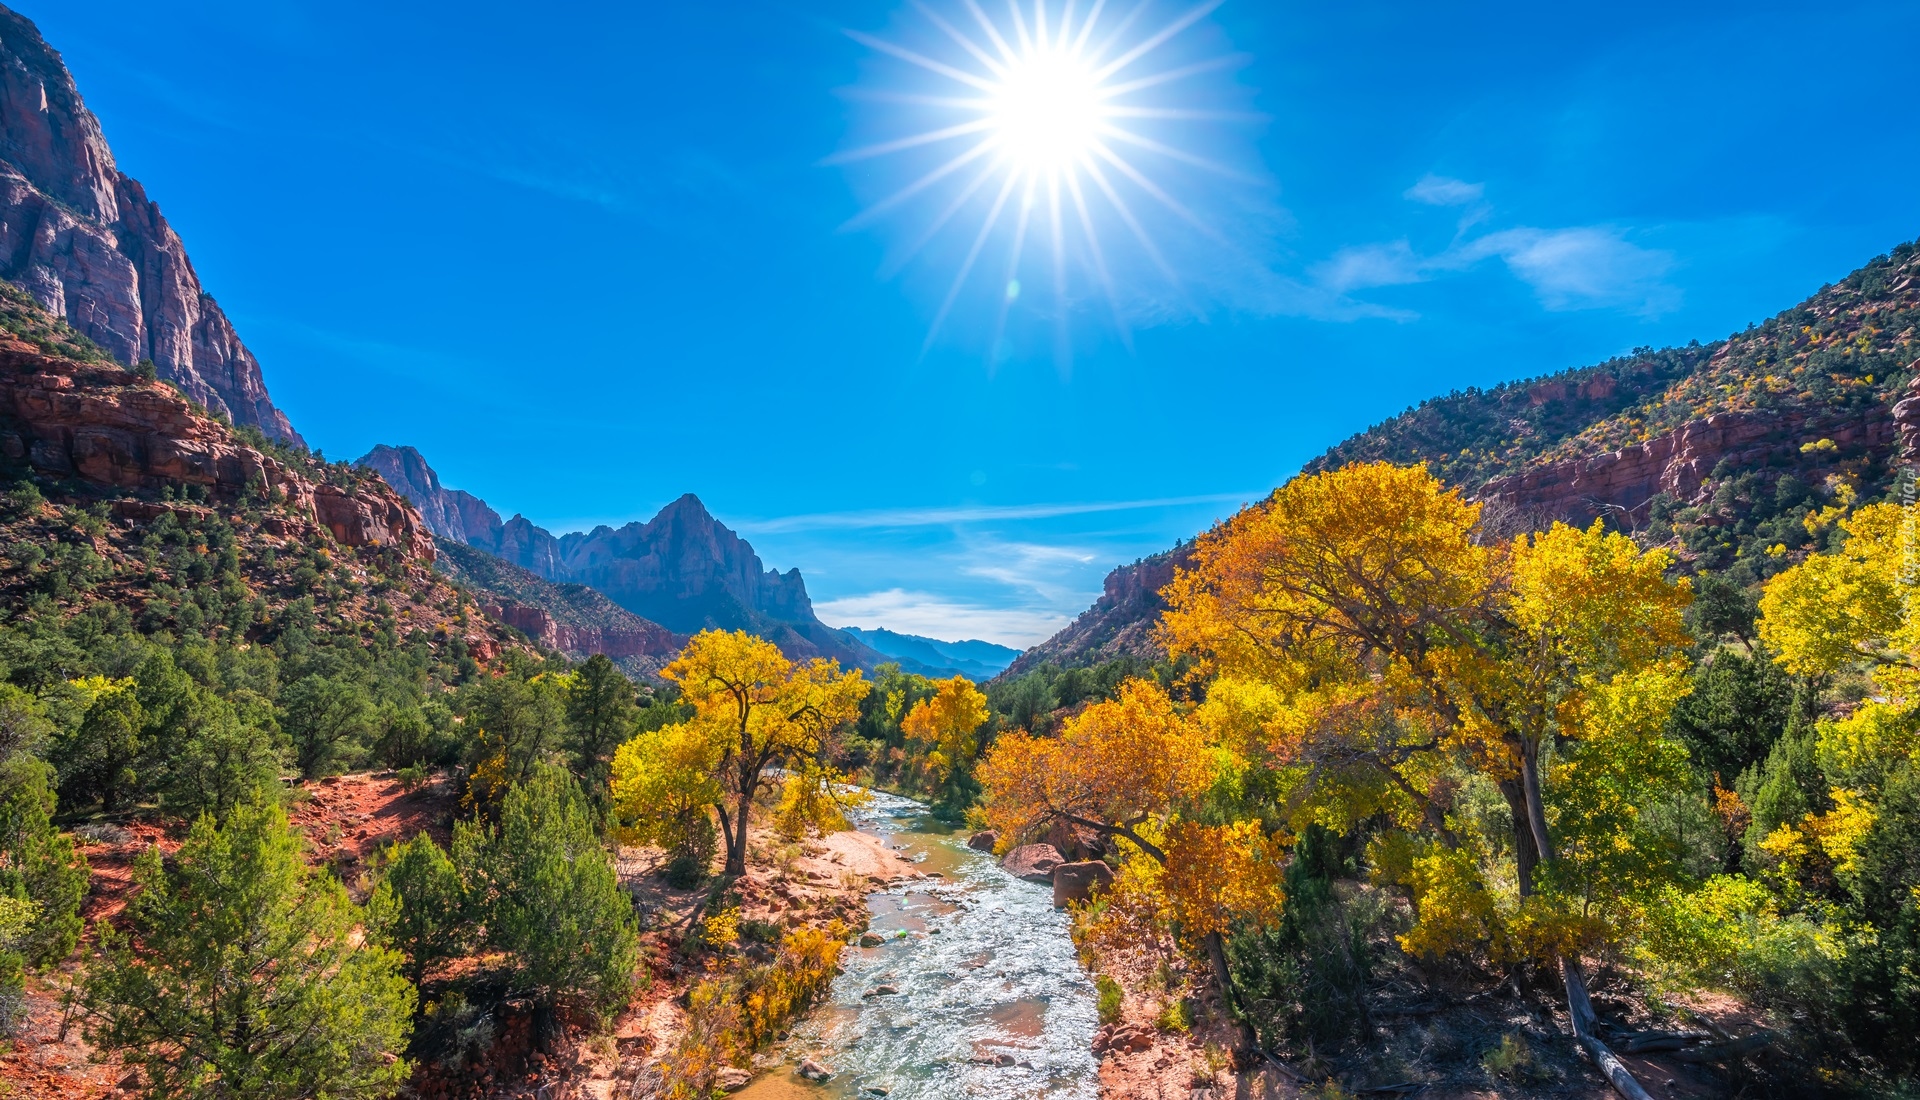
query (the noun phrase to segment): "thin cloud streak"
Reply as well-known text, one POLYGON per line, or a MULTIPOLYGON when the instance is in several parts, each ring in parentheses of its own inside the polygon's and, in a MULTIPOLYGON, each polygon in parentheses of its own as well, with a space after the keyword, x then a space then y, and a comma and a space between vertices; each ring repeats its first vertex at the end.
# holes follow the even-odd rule
POLYGON ((821 530, 848 530, 925 527, 1005 520, 1042 519, 1112 512, 1223 503, 1243 503, 1264 494, 1228 493, 1126 501, 1058 503, 1000 506, 969 506, 891 509, 809 514, 739 522, 738 530, 747 533, 771 534, 821 530))

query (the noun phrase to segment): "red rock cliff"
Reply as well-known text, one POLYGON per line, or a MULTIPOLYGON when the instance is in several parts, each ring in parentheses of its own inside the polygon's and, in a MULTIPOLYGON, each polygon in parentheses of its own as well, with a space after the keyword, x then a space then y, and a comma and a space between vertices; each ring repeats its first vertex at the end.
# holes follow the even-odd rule
POLYGON ((118 171, 97 120, 85 106, 63 62, 28 19, 0 5, 0 277, 25 287, 41 304, 129 366, 150 358, 161 374, 202 405, 288 442, 301 441, 284 415, 270 401, 259 366, 213 298, 203 288, 180 239, 139 183, 118 171))
MULTIPOLYGON (((0 340, 0 456, 27 463, 45 476, 75 478, 101 491, 152 492, 171 486, 200 486, 216 500, 234 500, 249 492, 279 490, 287 498, 281 523, 321 527, 345 546, 390 545, 411 561, 432 562, 435 555, 432 539, 412 506, 384 483, 372 477, 345 486, 309 475, 238 441, 226 425, 201 414, 169 386, 105 364, 84 364, 48 357, 15 340, 0 340)), ((150 502, 124 501, 134 511, 150 502)))

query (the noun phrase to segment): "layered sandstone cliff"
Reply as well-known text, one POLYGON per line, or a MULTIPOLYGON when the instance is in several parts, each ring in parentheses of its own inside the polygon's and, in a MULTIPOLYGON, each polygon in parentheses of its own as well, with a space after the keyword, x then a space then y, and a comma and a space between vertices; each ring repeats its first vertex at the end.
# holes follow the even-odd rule
MULTIPOLYGON (((323 528, 345 547, 391 547, 407 560, 430 564, 436 555, 431 537, 408 501, 376 478, 346 474, 335 480, 295 466, 238 441, 227 426, 202 414, 170 386, 109 365, 53 358, 16 339, 0 338, 0 455, 50 478, 77 480, 106 498, 121 493, 135 498, 182 487, 199 490, 211 501, 273 502, 269 521, 288 535, 323 528)), ((150 500, 124 500, 118 510, 129 514, 150 511, 150 500)))
POLYGON ((24 287, 42 304, 129 367, 151 359, 161 376, 201 405, 287 442, 301 439, 270 399, 258 364, 214 299, 204 290, 181 241, 139 183, 117 169, 98 122, 84 104, 61 59, 27 18, 0 6, 0 277, 24 287))

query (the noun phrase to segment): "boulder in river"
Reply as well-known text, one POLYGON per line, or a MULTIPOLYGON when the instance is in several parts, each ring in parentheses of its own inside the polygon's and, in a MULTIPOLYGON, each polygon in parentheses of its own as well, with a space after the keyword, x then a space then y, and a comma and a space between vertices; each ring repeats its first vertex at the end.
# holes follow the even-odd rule
POLYGON ((881 946, 885 942, 883 937, 875 933, 868 932, 863 934, 859 939, 859 946, 863 948, 869 948, 881 946))
POLYGON ((1000 861, 1003 868, 1017 877, 1040 884, 1051 884, 1053 871, 1065 861, 1056 848, 1049 844, 1032 844, 1015 847, 1000 861))
POLYGON ((724 1066, 715 1073, 714 1084, 724 1091, 729 1093, 738 1091, 746 1087, 753 1080, 753 1074, 745 1069, 724 1066))
POLYGON ((967 841, 967 846, 972 849, 991 853, 998 841, 998 833, 994 830, 984 830, 972 834, 967 841))
POLYGON ((1110 868, 1103 861, 1090 861, 1059 864, 1052 873, 1053 896, 1052 903, 1056 909, 1066 908, 1069 903, 1087 901, 1096 886, 1103 889, 1111 886, 1114 877, 1110 868))
POLYGON ((825 1082, 833 1077, 833 1071, 811 1058, 805 1058, 797 1069, 798 1074, 805 1079, 816 1082, 825 1082))

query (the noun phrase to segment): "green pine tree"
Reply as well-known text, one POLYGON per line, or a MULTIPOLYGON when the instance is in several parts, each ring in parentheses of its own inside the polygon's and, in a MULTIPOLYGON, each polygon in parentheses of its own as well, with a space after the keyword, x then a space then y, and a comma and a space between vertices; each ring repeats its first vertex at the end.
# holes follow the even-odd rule
POLYGON ((171 862, 150 848, 137 865, 138 892, 127 907, 126 931, 99 924, 101 957, 86 978, 82 998, 88 1041, 143 1069, 147 1097, 268 1100, 327 1100, 391 1095, 407 1077, 411 1066, 397 1055, 406 1047, 416 993, 400 973, 401 957, 354 936, 363 915, 332 876, 310 870, 302 857, 303 842, 276 804, 251 804, 236 808, 223 826, 203 814, 171 862))
POLYGON ((495 825, 459 823, 454 834, 454 860, 466 882, 475 918, 485 925, 488 946, 505 953, 516 965, 510 983, 545 1009, 567 1006, 606 1014, 618 1008, 631 994, 638 957, 631 903, 619 886, 613 863, 596 833, 595 817, 571 777, 555 767, 542 767, 507 792, 495 825))
POLYGON ((457 869, 444 850, 424 831, 404 845, 396 844, 387 850, 384 871, 367 905, 368 929, 385 944, 406 957, 408 976, 417 987, 434 965, 460 954, 469 931, 465 918, 464 887, 457 869))

